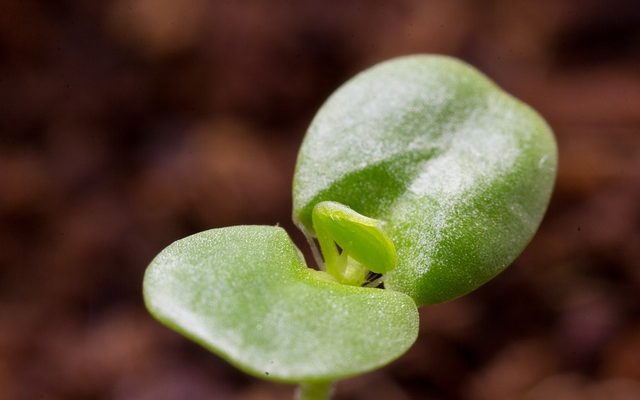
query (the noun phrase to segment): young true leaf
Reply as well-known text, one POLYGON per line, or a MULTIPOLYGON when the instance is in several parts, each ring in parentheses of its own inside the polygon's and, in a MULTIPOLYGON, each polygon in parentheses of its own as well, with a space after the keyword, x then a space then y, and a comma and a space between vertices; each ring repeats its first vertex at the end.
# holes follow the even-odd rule
POLYGON ((471 291, 503 270, 523 249, 539 225, 547 205, 555 177, 556 163, 556 146, 549 127, 532 109, 504 92, 472 67, 450 58, 438 56, 409 56, 382 63, 358 75, 335 92, 323 106, 311 124, 299 154, 294 181, 294 219, 308 235, 316 234, 311 214, 316 204, 328 200, 339 202, 364 215, 386 222, 386 229, 397 252, 398 266, 385 277, 385 287, 409 294, 418 304, 435 303, 451 299, 471 291))
POLYGON ((298 250, 282 228, 263 226, 239 226, 205 231, 175 242, 160 253, 151 263, 144 277, 144 298, 149 311, 164 324, 206 347, 246 372, 265 379, 290 382, 325 382, 362 373, 384 365, 404 353, 416 339, 418 328, 417 308, 411 298, 399 292, 343 285, 324 277, 326 273, 307 268, 298 250))
POLYGON ((380 221, 361 215, 341 204, 329 201, 318 203, 314 208, 312 214, 313 225, 324 256, 326 270, 339 281, 346 284, 361 285, 366 275, 367 270, 380 274, 388 272, 395 267, 397 260, 395 247, 384 231, 380 221), (338 252, 335 243, 339 246, 342 252, 338 252), (350 263, 350 257, 357 262, 350 263))

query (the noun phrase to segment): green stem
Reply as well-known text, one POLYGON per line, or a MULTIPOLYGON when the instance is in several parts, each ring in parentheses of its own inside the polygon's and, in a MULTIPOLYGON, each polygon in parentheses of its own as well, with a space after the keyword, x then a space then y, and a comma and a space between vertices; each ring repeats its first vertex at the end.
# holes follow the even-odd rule
POLYGON ((333 276, 337 278, 342 276, 342 274, 345 262, 344 257, 341 257, 331 236, 325 229, 324 225, 317 221, 314 225, 321 252, 324 258, 324 269, 333 276))
POLYGON ((300 384, 296 392, 296 400, 329 400, 333 392, 333 382, 328 382, 306 383, 300 384))

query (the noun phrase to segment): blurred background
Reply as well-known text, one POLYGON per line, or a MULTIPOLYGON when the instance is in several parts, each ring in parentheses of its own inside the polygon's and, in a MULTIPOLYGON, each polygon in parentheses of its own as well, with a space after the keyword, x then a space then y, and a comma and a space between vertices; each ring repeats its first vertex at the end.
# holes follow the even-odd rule
POLYGON ((463 58, 543 114, 557 134, 561 159, 556 189, 547 216, 531 245, 509 270, 468 297, 422 309, 420 340, 403 358, 379 371, 340 383, 337 399, 567 399, 640 399, 640 5, 639 1, 407 0, 393 1, 249 1, 165 0, 68 1, 2 0, 0 4, 0 399, 290 399, 294 387, 260 381, 247 376, 152 320, 141 303, 141 279, 151 258, 172 241, 203 229, 238 224, 282 224, 306 252, 307 246, 291 223, 291 182, 297 149, 314 112, 334 89, 355 73, 386 58, 413 53, 441 53, 463 58))

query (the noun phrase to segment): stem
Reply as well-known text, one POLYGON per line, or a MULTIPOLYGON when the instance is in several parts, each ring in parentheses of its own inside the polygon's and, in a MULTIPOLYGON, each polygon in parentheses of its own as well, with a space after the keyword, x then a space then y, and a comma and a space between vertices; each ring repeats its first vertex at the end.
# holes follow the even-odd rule
POLYGON ((360 286, 364 281, 367 270, 364 266, 348 257, 348 251, 345 249, 339 252, 337 245, 327 227, 327 222, 322 214, 321 216, 315 207, 312 215, 316 235, 324 261, 324 270, 335 278, 338 282, 349 285, 360 286))
POLYGON ((341 257, 335 244, 329 233, 321 223, 314 223, 317 237, 321 252, 324 257, 324 269, 334 277, 339 278, 343 275, 343 271, 345 262, 344 257, 341 257))
POLYGON ((296 400, 330 400, 331 396, 333 392, 333 382, 329 381, 330 382, 304 383, 300 384, 296 392, 296 400))

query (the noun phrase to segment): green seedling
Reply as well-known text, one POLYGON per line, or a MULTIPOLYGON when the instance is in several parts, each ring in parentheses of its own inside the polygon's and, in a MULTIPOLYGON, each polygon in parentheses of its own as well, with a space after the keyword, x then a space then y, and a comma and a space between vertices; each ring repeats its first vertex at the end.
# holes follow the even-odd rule
POLYGON ((307 132, 299 154, 293 184, 293 219, 307 236, 317 257, 317 269, 308 268, 301 254, 283 229, 270 226, 243 226, 213 229, 179 240, 162 251, 150 264, 144 278, 144 299, 149 310, 160 322, 197 342, 245 372, 264 379, 300 384, 299 399, 329 399, 333 382, 380 368, 405 353, 418 337, 418 306, 450 300, 472 291, 505 269, 524 248, 538 227, 547 206, 555 177, 557 154, 552 132, 539 114, 506 93, 472 67, 448 57, 420 55, 390 60, 364 71, 340 87, 321 108, 307 132), (316 240, 322 256, 317 255, 316 240))

